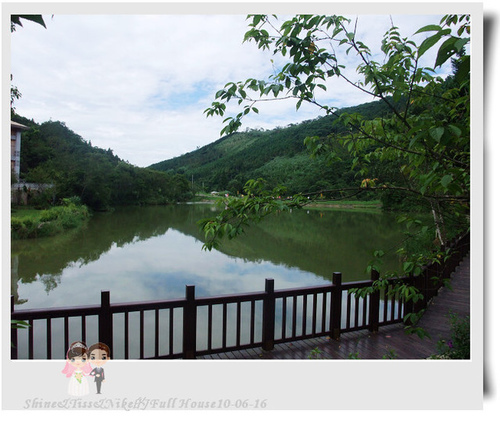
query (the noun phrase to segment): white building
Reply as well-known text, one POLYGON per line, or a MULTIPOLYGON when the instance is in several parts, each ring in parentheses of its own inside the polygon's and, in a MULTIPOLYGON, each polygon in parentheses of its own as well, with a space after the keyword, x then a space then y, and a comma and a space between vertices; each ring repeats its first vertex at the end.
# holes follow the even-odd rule
POLYGON ((21 131, 28 129, 28 127, 18 123, 11 121, 11 170, 18 178, 20 173, 20 165, 21 143, 21 131))

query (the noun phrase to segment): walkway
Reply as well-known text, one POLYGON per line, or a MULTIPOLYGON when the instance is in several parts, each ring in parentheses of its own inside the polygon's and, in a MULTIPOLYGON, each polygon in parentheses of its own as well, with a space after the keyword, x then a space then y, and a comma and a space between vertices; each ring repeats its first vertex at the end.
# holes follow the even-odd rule
POLYGON ((347 359, 357 354, 360 359, 379 359, 391 355, 398 359, 421 359, 437 353, 437 342, 450 337, 449 311, 461 316, 470 315, 470 258, 466 257, 451 277, 451 289, 443 287, 429 305, 418 325, 430 334, 430 338, 420 338, 415 335, 407 335, 402 324, 381 327, 377 333, 372 333, 368 331, 360 331, 342 334, 340 340, 336 341, 325 337, 276 345, 272 351, 264 351, 260 348, 216 354, 202 357, 204 359, 308 359, 316 356, 322 359, 347 359))

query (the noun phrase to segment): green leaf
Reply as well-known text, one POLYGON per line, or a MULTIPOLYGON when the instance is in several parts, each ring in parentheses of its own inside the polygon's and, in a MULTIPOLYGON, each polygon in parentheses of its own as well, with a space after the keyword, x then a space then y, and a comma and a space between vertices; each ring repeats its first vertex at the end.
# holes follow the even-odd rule
POLYGON ((461 129, 459 127, 450 124, 449 126, 448 124, 448 129, 450 129, 456 136, 460 137, 462 133, 461 129))
POLYGON ((453 180, 453 176, 451 175, 445 175, 441 180, 441 185, 445 188, 447 188, 452 181, 453 180))
POLYGON ((422 56, 426 51, 432 47, 441 39, 441 35, 440 34, 436 34, 424 40, 420 46, 418 50, 419 57, 420 56, 422 56))
POLYGON ((438 25, 431 25, 433 24, 422 27, 414 34, 418 34, 423 32, 434 31, 441 31, 442 28, 438 25))
POLYGON ((404 272, 406 273, 410 273, 414 269, 414 265, 416 265, 412 262, 409 261, 405 262, 404 261, 403 268, 404 272))
POLYGON ((470 71, 470 55, 463 57, 462 61, 460 61, 456 75, 456 77, 457 81, 462 82, 468 78, 470 71))
POLYGON ((45 22, 44 21, 42 15, 12 15, 11 17, 11 21, 21 26, 22 27, 21 19, 23 19, 31 21, 39 24, 46 28, 45 22))
POLYGON ((433 127, 435 128, 431 128, 429 131, 430 136, 437 142, 439 143, 444 133, 444 128, 442 127, 433 127))
POLYGON ((443 64, 454 54, 458 52, 457 51, 455 45, 459 39, 455 37, 451 37, 441 45, 436 58, 435 67, 441 66, 443 64))
POLYGON ((30 327, 30 325, 29 323, 25 321, 15 320, 11 320, 11 327, 17 329, 25 329, 30 327))

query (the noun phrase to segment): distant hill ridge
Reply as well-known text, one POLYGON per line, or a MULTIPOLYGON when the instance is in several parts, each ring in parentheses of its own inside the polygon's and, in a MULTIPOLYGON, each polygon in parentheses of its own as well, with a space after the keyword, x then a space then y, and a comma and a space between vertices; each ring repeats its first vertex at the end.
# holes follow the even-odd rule
MULTIPOLYGON (((241 190, 248 179, 261 177, 266 179, 270 185, 284 185, 291 193, 316 191, 327 185, 349 185, 354 178, 348 161, 337 164, 333 167, 321 159, 311 159, 304 144, 304 139, 308 136, 325 137, 333 133, 342 131, 340 125, 334 125, 335 117, 325 116, 272 130, 249 130, 222 137, 216 141, 196 150, 172 159, 166 160, 153 164, 149 168, 160 171, 184 174, 187 179, 194 182, 196 189, 207 191, 229 191, 235 194, 241 190)), ((387 106, 381 100, 343 109, 338 112, 356 112, 368 119, 382 116, 388 112, 387 106)))

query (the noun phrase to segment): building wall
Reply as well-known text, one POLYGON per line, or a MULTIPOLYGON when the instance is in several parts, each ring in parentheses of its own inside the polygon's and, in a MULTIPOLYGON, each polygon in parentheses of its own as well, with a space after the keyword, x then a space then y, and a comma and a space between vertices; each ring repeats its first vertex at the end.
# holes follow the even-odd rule
POLYGON ((19 177, 20 171, 20 162, 21 140, 21 131, 16 129, 11 129, 11 168, 18 178, 19 177))

